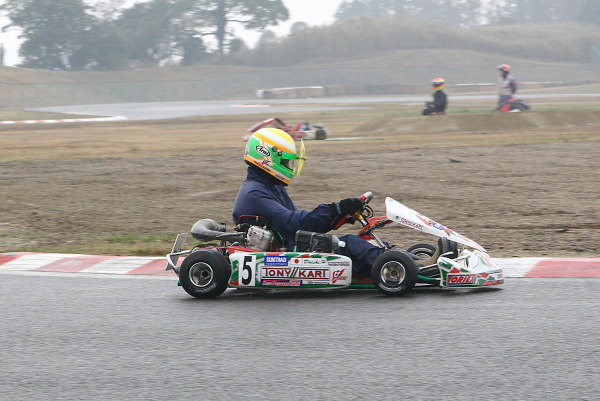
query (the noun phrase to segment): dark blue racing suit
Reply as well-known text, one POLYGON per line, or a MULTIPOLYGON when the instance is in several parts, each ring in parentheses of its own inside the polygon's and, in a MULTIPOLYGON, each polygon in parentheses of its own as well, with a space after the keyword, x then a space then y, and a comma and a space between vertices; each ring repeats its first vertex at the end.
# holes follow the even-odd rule
MULTIPOLYGON (((268 227, 278 232, 282 237, 285 248, 290 251, 294 249, 295 243, 295 235, 298 230, 325 233, 330 230, 332 221, 338 216, 333 211, 329 204, 320 204, 311 211, 298 209, 288 195, 285 184, 259 169, 254 167, 249 167, 246 180, 242 184, 235 201, 232 213, 234 224, 238 224, 240 216, 247 215, 262 216, 268 220, 268 227)), ((339 238, 346 243, 345 247, 339 248, 337 253, 351 258, 353 262, 353 271, 363 276, 370 277, 370 268, 374 261, 384 250, 375 246, 355 235, 344 235, 339 238)))

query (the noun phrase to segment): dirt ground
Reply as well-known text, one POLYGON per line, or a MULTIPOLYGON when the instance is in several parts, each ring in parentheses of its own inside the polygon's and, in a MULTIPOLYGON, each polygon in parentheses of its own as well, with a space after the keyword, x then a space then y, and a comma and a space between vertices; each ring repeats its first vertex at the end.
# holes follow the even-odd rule
MULTIPOLYGON (((597 112, 567 116, 555 122, 551 116, 532 112, 527 115, 438 116, 431 128, 414 129, 418 117, 388 117, 384 121, 371 115, 355 115, 365 123, 357 124, 345 113, 319 115, 328 125, 335 140, 306 142, 308 158, 303 174, 292 182, 288 191, 299 207, 306 209, 373 190, 375 197, 372 203, 376 215, 385 215, 384 200, 387 195, 482 244, 495 257, 557 256, 597 256, 600 243, 600 126, 597 112), (539 123, 515 127, 515 117, 539 123)), ((237 118, 198 118, 153 122, 56 125, 50 126, 0 127, 0 252, 29 250, 34 251, 127 255, 163 255, 169 251, 175 233, 187 231, 198 218, 211 218, 231 224, 230 211, 239 186, 245 175, 242 135, 246 128, 265 116, 244 116, 237 118)), ((403 248, 416 241, 432 239, 408 228, 392 227, 379 231, 383 238, 403 248)), ((340 229, 340 234, 357 232, 356 225, 340 229)))

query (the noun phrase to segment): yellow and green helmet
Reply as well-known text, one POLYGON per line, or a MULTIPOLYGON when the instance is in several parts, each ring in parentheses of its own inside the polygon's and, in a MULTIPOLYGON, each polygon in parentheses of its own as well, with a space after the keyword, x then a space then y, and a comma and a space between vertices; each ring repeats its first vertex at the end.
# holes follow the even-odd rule
POLYGON ((259 168, 286 184, 290 183, 294 175, 300 175, 305 159, 306 161, 304 143, 300 140, 300 148, 297 152, 296 145, 293 139, 289 134, 282 130, 274 128, 262 128, 251 135, 247 142, 245 152, 244 160, 250 164, 259 168))

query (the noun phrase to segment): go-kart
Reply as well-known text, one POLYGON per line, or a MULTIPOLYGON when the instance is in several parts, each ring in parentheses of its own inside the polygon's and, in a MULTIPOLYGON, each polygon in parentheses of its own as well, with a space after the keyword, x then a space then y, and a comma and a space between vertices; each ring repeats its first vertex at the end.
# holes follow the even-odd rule
POLYGON ((500 104, 497 107, 493 112, 518 112, 530 110, 530 106, 527 101, 519 99, 512 98, 507 101, 500 104))
POLYGON ((280 129, 286 132, 295 140, 326 140, 329 136, 329 130, 322 124, 312 124, 308 122, 298 123, 292 126, 288 126, 280 118, 270 118, 250 127, 247 133, 241 138, 246 142, 252 134, 262 128, 271 126, 272 127, 280 129))
POLYGON ((166 255, 167 264, 166 270, 174 270, 179 279, 179 283, 188 294, 197 298, 213 298, 219 296, 228 288, 256 290, 267 289, 305 290, 374 288, 389 296, 400 296, 412 291, 416 284, 448 288, 468 288, 489 287, 503 283, 503 273, 479 244, 390 198, 386 198, 386 216, 374 218, 372 209, 367 205, 373 195, 369 192, 360 196, 366 207, 350 216, 340 216, 332 225, 333 230, 344 224, 358 221, 362 227, 358 235, 385 249, 377 258, 371 267, 370 277, 359 277, 352 273, 352 261, 349 257, 336 254, 335 250, 345 244, 334 235, 300 231, 296 235, 296 246, 294 250, 284 250, 279 247, 276 233, 259 224, 260 216, 250 216, 257 224, 246 223, 238 224, 234 232, 227 232, 225 224, 209 219, 196 221, 191 230, 192 237, 200 241, 219 241, 214 245, 201 244, 184 251, 187 233, 178 234, 171 253, 166 255), (437 246, 430 243, 416 243, 405 251, 397 250, 381 239, 375 231, 387 225, 403 225, 438 237, 437 246), (185 256, 182 262, 178 263, 181 256, 185 256))

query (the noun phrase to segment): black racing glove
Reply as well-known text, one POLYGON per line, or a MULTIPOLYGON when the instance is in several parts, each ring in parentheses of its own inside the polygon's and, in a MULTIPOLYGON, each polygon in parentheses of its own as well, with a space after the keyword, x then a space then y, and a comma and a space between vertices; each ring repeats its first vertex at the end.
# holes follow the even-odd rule
POLYGON ((338 203, 331 203, 330 207, 333 213, 337 215, 351 215, 357 211, 361 210, 365 207, 363 201, 359 198, 347 198, 342 200, 338 203))

